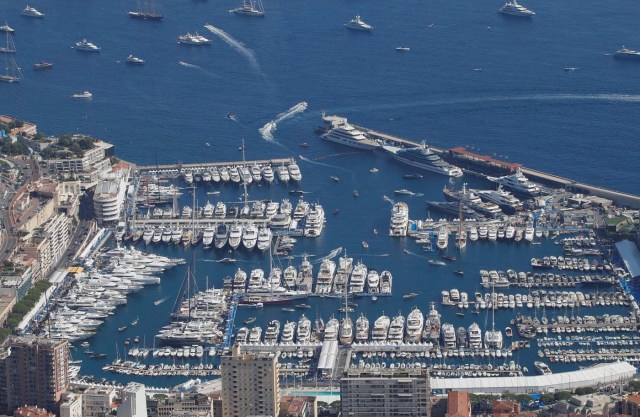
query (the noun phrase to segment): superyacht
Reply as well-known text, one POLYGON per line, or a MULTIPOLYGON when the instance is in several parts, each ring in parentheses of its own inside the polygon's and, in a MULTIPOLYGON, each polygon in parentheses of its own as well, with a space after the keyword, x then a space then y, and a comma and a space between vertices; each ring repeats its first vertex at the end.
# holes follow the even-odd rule
POLYGON ((640 60, 640 51, 637 51, 629 49, 623 46, 621 49, 616 52, 614 56, 617 58, 623 59, 640 60))
POLYGON ((416 307, 407 315, 407 328, 406 326, 407 340, 409 341, 416 342, 421 339, 424 321, 424 317, 421 311, 416 307))
POLYGON ((527 179, 519 168, 514 174, 500 177, 494 177, 488 176, 487 179, 504 187, 511 190, 517 194, 524 195, 528 197, 532 197, 539 196, 542 192, 541 188, 527 179))
POLYGON ((456 334, 453 325, 448 323, 443 323, 441 329, 441 333, 444 347, 449 348, 447 349, 452 349, 456 347, 456 334))
POLYGON ((214 245, 216 249, 221 249, 227 244, 229 235, 229 230, 228 226, 224 224, 217 225, 217 228, 215 234, 214 241, 214 245))
POLYGON ((280 322, 277 320, 271 320, 265 332, 265 339, 264 337, 265 342, 270 343, 277 343, 280 335, 280 322))
POLYGON ((330 320, 326 324, 324 331, 324 341, 333 341, 338 339, 338 336, 340 325, 338 320, 332 316, 330 320))
POLYGON ((385 315, 378 317, 374 323, 374 327, 372 333, 372 341, 386 341, 387 339, 389 327, 391 322, 389 317, 385 315))
POLYGON ((347 345, 351 344, 353 341, 354 333, 353 324, 350 318, 347 315, 343 321, 340 327, 339 339, 342 344, 347 345))
POLYGON ((232 249, 237 249, 240 245, 242 241, 243 230, 242 226, 236 223, 234 223, 231 227, 230 229, 228 242, 232 249))
POLYGON ((311 323, 309 319, 303 314, 299 320, 297 329, 297 333, 296 342, 299 343, 305 343, 309 342, 311 335, 311 323))
POLYGON ((477 323, 474 322, 469 326, 468 331, 468 341, 470 349, 478 349, 482 348, 482 336, 480 328, 477 323))
POLYGON ((365 284, 368 270, 366 266, 360 260, 354 268, 351 277, 349 285, 349 292, 355 294, 360 294, 364 292, 365 284))
POLYGON ((369 321, 365 315, 361 314, 359 318, 356 321, 356 333, 355 337, 356 341, 360 342, 364 342, 368 340, 369 336, 369 321))
POLYGON ((259 229, 257 240, 257 248, 262 251, 266 251, 270 248, 272 239, 272 232, 268 227, 264 227, 259 229))
POLYGON ((302 175, 300 170, 297 164, 295 162, 293 163, 288 165, 287 168, 289 172, 291 180, 298 182, 302 180, 302 175))
POLYGON ((531 17, 536 14, 532 11, 517 3, 517 0, 512 0, 504 5, 499 9, 499 13, 506 15, 520 17, 531 17))
POLYGON ((455 202, 461 202, 466 206, 475 211, 489 218, 495 218, 503 214, 500 207, 493 203, 483 202, 481 198, 472 191, 467 189, 467 185, 465 182, 461 191, 456 191, 445 186, 443 189, 443 194, 447 200, 455 202))
POLYGON ((319 272, 317 277, 316 288, 316 294, 326 294, 330 292, 332 288, 336 267, 335 262, 330 259, 324 259, 321 264, 319 272))
POLYGON ((367 138, 364 132, 358 130, 346 122, 344 118, 344 123, 339 124, 320 136, 323 139, 332 142, 360 149, 373 150, 379 148, 380 144, 376 141, 367 138))
POLYGON ((348 29, 359 31, 363 31, 370 32, 373 28, 372 26, 364 22, 358 14, 354 19, 351 20, 347 23, 344 26, 348 29))
POLYGON ((215 235, 214 229, 209 227, 209 228, 204 229, 203 236, 203 244, 205 247, 209 247, 212 243, 214 238, 214 233, 215 235))
POLYGON ((368 292, 371 294, 378 294, 380 291, 380 277, 378 272, 374 269, 370 269, 367 275, 367 282, 368 292))
POLYGON ((178 37, 178 43, 182 44, 191 45, 211 45, 212 41, 201 35, 200 36, 197 31, 195 34, 187 33, 178 37))
POLYGON ((296 323, 287 321, 284 327, 281 337, 281 343, 293 343, 296 327, 296 323))
POLYGON ((380 278, 380 293, 383 294, 391 294, 392 290, 392 274, 388 271, 386 270, 381 273, 380 278))
POLYGON ((237 8, 229 10, 229 13, 233 13, 238 15, 259 17, 263 17, 265 14, 263 6, 261 0, 250 0, 248 1, 244 0, 241 6, 237 8))
POLYGON ((46 15, 35 8, 27 5, 23 11, 22 9, 21 15, 29 17, 42 18, 46 15))
POLYGON ((443 175, 454 177, 461 177, 463 173, 461 169, 446 162, 439 156, 431 151, 423 141, 422 146, 411 148, 402 148, 390 146, 384 146, 383 149, 392 155, 393 158, 399 161, 412 166, 443 175))
POLYGON ((348 280, 351 273, 353 269, 353 258, 348 258, 345 252, 345 254, 339 258, 338 268, 335 276, 333 288, 333 293, 342 293, 347 291, 348 280))
POLYGON ((522 202, 506 190, 504 190, 502 185, 499 185, 497 190, 471 190, 483 200, 498 205, 506 214, 514 214, 519 211, 523 211, 523 206, 522 202))
POLYGON ((397 343, 401 343, 403 339, 405 328, 405 318, 400 313, 398 316, 394 317, 390 324, 387 339, 390 342, 397 343))
POLYGON ((75 47, 75 49, 79 51, 98 52, 102 49, 86 39, 81 40, 83 41, 76 42, 75 47))
POLYGON ((256 245, 258 237, 258 227, 252 224, 250 224, 245 227, 242 236, 242 243, 244 247, 248 250, 252 250, 256 245))
POLYGON ((395 203, 392 209, 391 222, 389 232, 389 236, 406 236, 407 232, 407 228, 409 219, 409 212, 408 205, 403 202, 395 203))

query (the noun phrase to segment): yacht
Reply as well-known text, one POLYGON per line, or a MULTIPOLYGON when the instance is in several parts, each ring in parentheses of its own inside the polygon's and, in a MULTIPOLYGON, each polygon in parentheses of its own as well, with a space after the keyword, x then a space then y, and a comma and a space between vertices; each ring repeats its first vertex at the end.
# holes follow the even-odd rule
POLYGON ((191 45, 211 45, 212 41, 201 35, 200 36, 197 31, 195 34, 187 33, 178 37, 178 43, 182 44, 191 45))
POLYGON ((136 57, 130 54, 126 59, 126 62, 130 64, 136 64, 138 65, 146 63, 144 62, 146 61, 138 57, 136 57))
POLYGON ((360 260, 354 268, 352 272, 349 287, 349 293, 359 294, 363 293, 365 285, 368 269, 360 260))
POLYGON ((259 230, 258 234, 257 243, 257 248, 262 251, 266 251, 270 248, 272 240, 272 232, 268 227, 264 227, 259 230))
MULTIPOLYGON (((426 201, 428 207, 432 208, 446 214, 453 216, 459 217, 460 211, 460 204, 455 202, 426 201)), ((462 208, 462 212, 463 218, 469 219, 477 217, 477 213, 473 210, 463 204, 462 208)))
POLYGON ((262 179, 262 174, 260 166, 256 164, 255 164, 250 167, 250 171, 252 178, 253 182, 260 182, 262 179))
POLYGON ((540 361, 536 361, 535 360, 534 365, 535 366, 537 371, 542 375, 551 375, 552 373, 551 369, 549 367, 546 363, 540 361))
POLYGON ((372 333, 372 340, 376 342, 379 341, 386 341, 387 339, 389 327, 391 322, 388 316, 383 315, 378 318, 374 323, 374 327, 372 333))
POLYGON ((353 324, 350 318, 347 316, 343 321, 340 327, 340 331, 339 338, 341 343, 347 345, 353 342, 354 333, 353 324))
POLYGON ((244 0, 241 6, 237 8, 229 10, 229 13, 233 13, 239 15, 249 16, 262 17, 265 15, 264 9, 261 0, 250 0, 248 1, 244 0))
POLYGON ((468 336, 469 347, 472 349, 480 349, 482 346, 482 336, 480 328, 478 324, 474 322, 469 327, 467 332, 468 336))
POLYGON ((276 167, 276 174, 278 178, 279 181, 283 183, 287 183, 290 179, 290 177, 289 172, 287 168, 284 164, 276 167))
POLYGON ((92 97, 92 93, 88 91, 83 91, 85 92, 73 94, 72 97, 72 98, 85 99, 91 99, 92 97))
POLYGON ((262 167, 262 178, 269 184, 273 182, 274 178, 274 173, 272 168, 271 165, 266 165, 262 167))
POLYGON ((391 154, 394 159, 409 165, 443 175, 454 177, 461 177, 463 173, 461 169, 446 162, 439 156, 431 151, 423 141, 422 146, 411 148, 402 148, 390 146, 384 146, 383 149, 387 152, 391 154))
POLYGON ((474 226, 472 226, 469 232, 469 240, 473 241, 477 241, 479 236, 478 233, 478 229, 474 226))
POLYGON ((145 244, 149 244, 151 241, 153 237, 154 233, 153 229, 146 229, 143 234, 143 237, 142 237, 145 244))
POLYGON ((506 229, 505 234, 505 238, 508 239, 513 239, 515 235, 516 230, 514 226, 510 224, 509 224, 506 229))
POLYGON ((302 315, 298 322, 296 342, 299 343, 305 343, 309 341, 311 334, 311 323, 309 319, 303 314, 302 315))
POLYGON ((356 333, 355 337, 356 341, 360 342, 364 342, 368 340, 369 336, 369 321, 364 314, 361 314, 359 318, 356 321, 356 333))
POLYGON ((392 274, 388 271, 386 270, 381 273, 380 278, 380 293, 385 294, 391 294, 392 288, 392 274))
POLYGON ((379 284, 380 286, 380 277, 378 272, 374 269, 370 269, 367 275, 367 281, 368 293, 373 294, 378 294, 380 291, 379 284))
POLYGON ((278 342, 278 338, 280 334, 280 322, 277 320, 271 320, 269 323, 265 332, 265 339, 264 337, 265 342, 276 343, 278 342))
POLYGON ((238 268, 234 276, 232 283, 233 283, 233 287, 235 292, 244 292, 247 281, 247 276, 246 272, 239 268, 238 268))
POLYGON ((637 51, 629 49, 623 46, 621 49, 616 52, 614 56, 617 58, 624 59, 640 60, 640 51, 637 51))
POLYGON ((346 253, 345 255, 340 257, 339 259, 337 272, 334 280, 333 291, 335 293, 342 293, 348 290, 347 286, 349 277, 353 269, 353 258, 347 257, 346 253))
POLYGON ((287 166, 291 180, 298 182, 302 180, 302 175, 300 170, 297 164, 295 162, 287 166))
POLYGON ((456 334, 453 325, 448 323, 444 323, 441 328, 441 332, 443 344, 446 348, 451 349, 456 347, 456 334))
POLYGON ((487 330, 484 337, 485 343, 485 348, 491 349, 495 349, 497 350, 502 349, 503 344, 503 340, 502 331, 493 329, 495 330, 487 330))
POLYGON ((356 17, 344 25, 347 28, 353 30, 370 32, 373 28, 372 26, 364 22, 358 14, 356 17))
POLYGON ((231 227, 229 233, 229 238, 228 242, 232 249, 237 249, 240 245, 242 241, 243 230, 242 226, 236 223, 234 223, 231 227))
POLYGON ((394 204, 392 208, 391 221, 389 232, 389 236, 406 236, 407 232, 407 228, 409 219, 409 212, 408 205, 403 202, 399 202, 394 204))
POLYGON ((281 337, 281 343, 292 343, 294 338, 296 326, 296 323, 287 321, 284 327, 281 337))
POLYGON ((256 245, 258 237, 258 227, 252 224, 245 227, 242 236, 242 243, 245 248, 251 251, 256 245))
POLYGON ((408 47, 396 47, 396 51, 401 52, 409 52, 410 50, 410 48, 408 47))
POLYGON ((220 249, 224 247, 227 243, 229 236, 229 230, 228 226, 224 224, 221 224, 217 226, 214 239, 214 244, 215 248, 220 249))
POLYGON ((248 342, 251 343, 259 343, 261 339, 262 332, 262 328, 258 326, 254 326, 251 330, 249 334, 248 342))
POLYGON ((537 196, 541 194, 541 190, 539 186, 529 181, 519 168, 514 174, 500 177, 494 177, 488 176, 487 179, 515 192, 515 193, 531 197, 537 196))
POLYGON ((518 4, 516 0, 512 0, 504 5, 499 9, 499 13, 512 16, 523 17, 531 17, 536 14, 532 11, 519 4, 518 4))
POLYGON ((215 232, 213 228, 209 227, 204 229, 203 236, 203 244, 205 247, 209 247, 212 243, 214 238, 215 232))
POLYGON ((333 317, 325 324, 324 335, 324 341, 330 341, 337 340, 340 326, 339 321, 333 317))
POLYGON ((529 242, 533 241, 535 232, 532 224, 528 224, 525 229, 524 235, 524 239, 529 242))
POLYGON ((448 244, 449 237, 448 230, 445 226, 443 226, 438 229, 437 236, 437 248, 443 250, 447 248, 448 244))
POLYGON ((132 18, 146 20, 158 21, 162 20, 164 16, 156 11, 155 2, 154 0, 138 0, 138 11, 129 11, 127 14, 132 18))
POLYGON ((332 142, 360 149, 373 150, 380 147, 379 143, 366 137, 364 133, 356 129, 345 121, 345 122, 331 129, 320 136, 323 139, 332 142))
POLYGON ((247 327, 243 327, 238 330, 238 331, 236 335, 236 343, 246 343, 250 332, 248 328, 247 327))
POLYGON ((461 326, 457 328, 456 335, 456 343, 458 347, 463 348, 467 346, 467 333, 465 328, 461 326))
POLYGON ((23 11, 22 9, 21 15, 29 17, 42 18, 46 15, 35 8, 27 5, 23 11))
POLYGON ((506 190, 504 190, 502 185, 499 185, 497 190, 473 190, 473 192, 479 196, 483 200, 498 205, 506 214, 513 214, 518 211, 522 211, 523 207, 522 202, 506 190))
POLYGON ((316 293, 321 294, 325 294, 330 292, 332 287, 336 268, 335 262, 330 259, 324 259, 321 264, 316 283, 316 293))
POLYGON ((0 31, 3 32, 9 33, 13 33, 16 31, 8 25, 6 21, 5 24, 1 26, 0 27, 0 31))
POLYGON ((312 204, 309 209, 305 223, 304 232, 305 237, 316 237, 320 236, 323 230, 325 222, 325 214, 323 208, 320 204, 312 204))
POLYGON ((482 201, 482 199, 471 190, 468 189, 465 182, 462 189, 458 191, 445 187, 443 189, 443 194, 448 201, 459 202, 463 203, 467 207, 489 218, 495 218, 502 215, 502 209, 496 204, 482 201))
POLYGON ((422 333, 424 321, 424 317, 421 311, 416 307, 407 315, 407 324, 406 329, 407 337, 408 341, 416 342, 420 340, 422 333))
POLYGON ((98 52, 102 49, 86 39, 84 39, 75 43, 75 49, 79 51, 96 52, 98 52))
POLYGON ((251 271, 248 286, 248 292, 259 292, 263 290, 264 284, 264 271, 258 268, 251 271))
POLYGON ((441 317, 440 313, 436 310, 435 303, 431 303, 429 313, 425 322, 425 327, 423 335, 423 338, 437 343, 440 337, 441 325, 441 317))
POLYGON ((6 31, 6 46, 1 46, 0 49, 0 53, 2 53, 6 54, 11 53, 11 54, 16 53, 16 49, 12 36, 10 32, 6 31))
POLYGON ((390 342, 401 343, 403 338, 405 327, 405 318, 400 313, 398 316, 394 317, 390 324, 387 339, 390 342))
MULTIPOLYGON (((216 218, 220 218, 221 219, 226 217, 227 212, 227 208, 225 203, 221 201, 218 202, 216 204, 214 209, 212 205, 211 204, 210 209, 213 209, 210 215, 206 215, 206 217, 210 217, 212 216, 216 218)), ((206 205, 205 208, 206 210, 206 205)))

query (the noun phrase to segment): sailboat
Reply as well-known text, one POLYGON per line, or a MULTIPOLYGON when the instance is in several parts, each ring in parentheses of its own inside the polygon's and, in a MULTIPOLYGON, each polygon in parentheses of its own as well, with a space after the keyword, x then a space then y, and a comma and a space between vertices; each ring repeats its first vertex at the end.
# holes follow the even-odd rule
POLYGON ((3 53, 5 62, 5 70, 4 74, 0 74, 0 81, 12 83, 13 82, 19 82, 22 78, 22 74, 14 58, 15 48, 10 32, 7 32, 7 43, 5 48, 1 48, 3 53))
POLYGON ((138 0, 137 5, 138 6, 137 11, 130 11, 127 13, 130 17, 143 20, 153 20, 158 21, 163 19, 164 15, 157 13, 155 5, 155 0, 138 0))
POLYGON ((501 330, 495 330, 495 307, 496 301, 494 289, 494 285, 492 285, 491 301, 492 307, 492 328, 490 331, 486 331, 484 339, 485 341, 485 348, 498 350, 502 349, 503 343, 503 338, 501 330))
POLYGON ((234 13, 240 15, 261 17, 265 15, 264 9, 261 0, 243 0, 242 6, 228 11, 231 13, 234 13))
POLYGON ((459 203, 459 226, 455 244, 457 248, 461 250, 466 247, 467 239, 467 233, 464 227, 464 221, 462 207, 462 198, 459 203))

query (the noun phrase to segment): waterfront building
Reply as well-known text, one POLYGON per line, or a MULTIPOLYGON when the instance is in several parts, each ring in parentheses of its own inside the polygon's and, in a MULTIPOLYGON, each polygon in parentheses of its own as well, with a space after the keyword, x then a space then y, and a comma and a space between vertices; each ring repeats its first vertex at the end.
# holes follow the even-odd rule
POLYGON ((37 128, 36 124, 30 122, 24 121, 8 116, 4 115, 0 115, 0 126, 9 126, 9 131, 5 131, 5 134, 11 137, 21 136, 19 135, 28 136, 35 135, 37 132, 37 128))
POLYGON ((36 406, 29 406, 25 405, 15 410, 13 414, 14 417, 56 417, 56 415, 50 412, 43 408, 36 406))
POLYGON ((72 393, 68 393, 63 396, 61 401, 60 408, 60 417, 83 417, 83 404, 82 402, 83 398, 82 394, 72 393))
POLYGON ((0 412, 11 413, 21 406, 28 404, 35 404, 52 411, 57 411, 59 402, 63 394, 69 389, 69 349, 67 340, 39 338, 34 336, 10 337, 7 350, 0 358, 0 412))
POLYGON ((70 243, 71 235, 69 218, 65 215, 61 213, 56 215, 41 227, 32 232, 22 250, 27 254, 38 261, 39 269, 33 273, 33 283, 47 276, 57 264, 64 254, 70 243))
POLYGON ((448 393, 447 406, 447 412, 446 417, 470 417, 471 413, 471 407, 468 393, 464 391, 453 391, 448 393))
POLYGON ((99 225, 117 223, 124 205, 126 194, 127 184, 129 177, 130 169, 128 168, 117 169, 109 174, 104 174, 101 179, 97 184, 93 199, 95 218, 99 225))
POLYGON ((118 405, 117 410, 117 417, 147 417, 146 389, 143 384, 131 382, 123 389, 121 394, 122 400, 121 404, 118 405))
POLYGON ((361 369, 354 368, 346 371, 340 382, 342 415, 349 416, 385 417, 404 415, 409 416, 429 416, 430 394, 428 371, 419 369, 395 369, 391 368, 361 369))
POLYGON ((85 390, 83 394, 83 399, 82 410, 83 417, 103 417, 110 414, 115 407, 114 403, 116 396, 116 392, 115 388, 108 386, 96 386, 94 387, 90 387, 85 390))
POLYGON ((230 354, 223 356, 221 362, 222 398, 223 417, 253 416, 258 415, 279 416, 280 397, 278 380, 279 374, 279 367, 276 355, 272 353, 241 353, 239 346, 234 345, 230 354))
MULTIPOLYGON (((22 254, 12 258, 10 263, 6 263, 0 266, 0 296, 8 296, 15 297, 16 302, 21 300, 27 293, 32 286, 34 271, 39 269, 39 265, 36 260, 22 254)), ((3 317, 0 311, 0 318, 3 317)), ((0 319, 0 325, 3 321, 0 319)))
POLYGON ((213 415, 214 409, 214 400, 209 396, 198 394, 179 394, 181 395, 172 396, 158 400, 157 407, 157 417, 169 417, 179 412, 204 412, 213 415))
MULTIPOLYGON (((83 150, 82 155, 76 156, 70 152, 74 156, 58 157, 45 159, 44 163, 49 172, 57 174, 64 174, 75 173, 81 182, 83 189, 87 189, 96 185, 102 175, 111 171, 111 163, 109 157, 114 155, 114 145, 80 135, 74 135, 71 139, 76 140, 89 139, 93 141, 93 147, 90 149, 83 150)), ((60 139, 56 137, 58 145, 60 143, 60 139)))

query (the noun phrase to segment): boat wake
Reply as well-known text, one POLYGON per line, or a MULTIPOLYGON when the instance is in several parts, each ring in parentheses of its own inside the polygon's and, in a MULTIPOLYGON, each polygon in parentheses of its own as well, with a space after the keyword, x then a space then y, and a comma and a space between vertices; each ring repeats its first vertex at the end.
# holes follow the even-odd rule
POLYGON ((323 257, 319 258, 314 262, 317 263, 321 262, 326 259, 331 259, 338 255, 342 250, 342 247, 338 247, 330 252, 329 254, 323 257))
POLYGON ((286 111, 278 114, 275 119, 272 120, 265 124, 259 131, 263 139, 268 141, 275 142, 273 134, 277 128, 278 123, 293 117, 297 114, 304 112, 307 109, 308 105, 307 103, 303 101, 293 106, 286 111))
POLYGON ((250 49, 246 47, 243 43, 235 39, 224 31, 210 24, 206 24, 204 27, 217 36, 234 49, 239 53, 245 57, 255 71, 261 73, 255 53, 250 49))
POLYGON ((395 201, 391 198, 385 195, 383 195, 383 199, 387 202, 392 203, 390 204, 395 204, 395 201))
POLYGON ((365 253, 359 254, 351 254, 351 253, 348 255, 355 257, 387 257, 391 255, 389 253, 375 254, 369 254, 365 253))
POLYGON ((420 255, 406 249, 404 251, 405 254, 427 260, 428 258, 424 256, 420 255))
POLYGON ((199 65, 187 63, 188 62, 179 61, 178 64, 188 68, 201 69, 203 68, 199 66, 199 65))
POLYGON ((161 299, 154 301, 154 305, 156 305, 156 306, 161 304, 168 300, 170 297, 166 296, 168 297, 165 297, 161 299))

